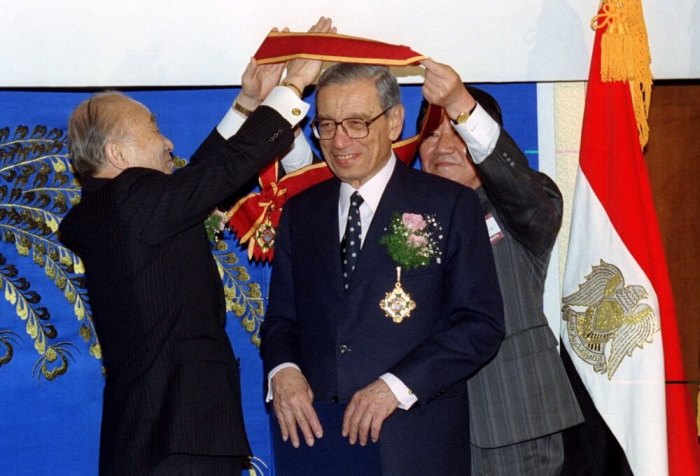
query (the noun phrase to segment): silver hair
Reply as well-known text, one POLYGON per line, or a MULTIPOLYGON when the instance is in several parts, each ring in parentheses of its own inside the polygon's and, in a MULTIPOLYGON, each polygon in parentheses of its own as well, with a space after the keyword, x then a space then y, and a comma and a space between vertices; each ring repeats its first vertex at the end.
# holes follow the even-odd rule
POLYGON ((383 110, 401 104, 401 100, 400 89, 396 78, 390 71, 388 67, 375 65, 344 63, 337 63, 324 71, 319 79, 316 91, 316 98, 322 88, 329 85, 341 85, 360 80, 370 79, 374 80, 380 100, 381 106, 383 110))
POLYGON ((70 116, 68 129, 69 141, 69 150, 75 174, 81 178, 86 178, 94 175, 106 164, 105 147, 109 140, 117 138, 122 135, 119 106, 117 104, 122 99, 128 97, 117 91, 105 91, 96 94, 79 104, 70 116))

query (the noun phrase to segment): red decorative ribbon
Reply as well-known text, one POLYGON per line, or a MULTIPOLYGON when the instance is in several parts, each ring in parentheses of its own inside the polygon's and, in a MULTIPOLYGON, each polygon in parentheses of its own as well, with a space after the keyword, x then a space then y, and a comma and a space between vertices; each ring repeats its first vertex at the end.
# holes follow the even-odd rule
POLYGON ((325 162, 315 163, 288 174, 278 181, 279 161, 275 161, 262 170, 259 176, 260 193, 251 193, 237 202, 229 213, 229 225, 239 238, 241 244, 248 244, 248 258, 252 260, 271 262, 274 256, 274 248, 276 237, 276 231, 280 218, 283 206, 289 198, 309 187, 332 177, 332 173, 325 162))
POLYGON ((427 57, 418 53, 403 45, 394 45, 357 37, 325 33, 308 33, 270 32, 254 56, 259 64, 277 63, 299 58, 338 62, 385 65, 390 66, 405 66, 416 64, 427 57))
MULTIPOLYGON (((271 262, 274 256, 276 232, 282 209, 288 199, 307 188, 332 177, 332 173, 325 162, 312 164, 285 176, 278 182, 279 161, 275 160, 259 173, 260 192, 250 194, 238 201, 228 213, 230 226, 243 245, 247 243, 248 259, 271 262)), ((328 61, 395 66, 406 66, 415 64, 426 58, 405 46, 388 44, 366 39, 326 33, 304 33, 270 32, 254 56, 259 64, 277 63, 299 58, 328 61)), ((419 134, 394 144, 393 149, 399 160, 407 164, 412 162, 424 133, 436 129, 442 119, 443 109, 430 106, 427 112, 419 134)))

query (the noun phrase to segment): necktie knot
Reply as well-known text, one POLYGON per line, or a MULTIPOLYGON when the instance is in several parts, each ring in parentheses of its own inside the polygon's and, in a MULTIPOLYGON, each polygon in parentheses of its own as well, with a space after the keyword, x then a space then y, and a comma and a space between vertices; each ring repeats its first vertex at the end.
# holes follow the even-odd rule
POLYGON ((363 197, 356 191, 351 195, 350 200, 350 209, 349 207, 350 212, 349 213, 354 211, 358 214, 359 214, 359 210, 361 205, 364 201, 363 197))

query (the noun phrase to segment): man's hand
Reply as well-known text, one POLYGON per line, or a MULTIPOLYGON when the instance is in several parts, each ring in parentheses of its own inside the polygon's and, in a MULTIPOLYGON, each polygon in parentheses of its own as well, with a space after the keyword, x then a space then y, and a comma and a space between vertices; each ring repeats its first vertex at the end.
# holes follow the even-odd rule
MULTIPOLYGON (((302 92, 308 85, 312 84, 319 74, 322 66, 322 60, 295 59, 287 62, 287 74, 284 81, 295 85, 302 92)), ((338 30, 332 24, 332 19, 321 16, 315 24, 311 26, 308 32, 313 33, 330 33, 335 34, 338 30)))
POLYGON ((273 406, 281 431, 283 441, 290 439, 293 446, 297 449, 300 444, 297 428, 300 429, 308 446, 313 446, 315 439, 323 436, 322 428, 312 404, 313 398, 313 393, 307 381, 301 372, 297 368, 288 367, 277 372, 272 379, 273 406))
MULTIPOLYGON (((242 76, 242 86, 241 91, 236 99, 238 103, 246 109, 253 110, 265 99, 273 87, 279 83, 285 65, 282 63, 258 65, 254 57, 251 59, 242 76)), ((273 31, 277 31, 276 27, 273 31)))
POLYGON ((430 59, 421 61, 421 65, 425 67, 425 81, 422 90, 424 96, 429 103, 444 108, 450 118, 455 119, 462 113, 470 110, 474 107, 476 102, 469 92, 465 88, 460 77, 454 69, 447 65, 436 62, 430 59))
POLYGON ((347 407, 344 416, 342 427, 342 435, 348 438, 351 445, 358 441, 360 445, 366 446, 369 434, 373 442, 377 442, 379 438, 381 427, 384 421, 398 406, 399 402, 387 384, 383 380, 379 379, 366 387, 356 392, 347 407))

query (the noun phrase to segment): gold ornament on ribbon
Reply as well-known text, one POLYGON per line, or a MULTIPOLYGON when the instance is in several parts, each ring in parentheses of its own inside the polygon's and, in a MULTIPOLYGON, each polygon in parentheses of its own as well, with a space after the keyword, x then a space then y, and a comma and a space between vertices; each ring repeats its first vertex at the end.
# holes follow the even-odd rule
POLYGON ((396 268, 397 274, 397 281, 394 288, 391 292, 386 293, 385 298, 380 301, 379 307, 384 311, 386 316, 392 319, 396 323, 402 323, 404 319, 410 317, 411 312, 416 308, 416 304, 408 293, 403 290, 400 282, 401 272, 401 268, 400 266, 396 268))

